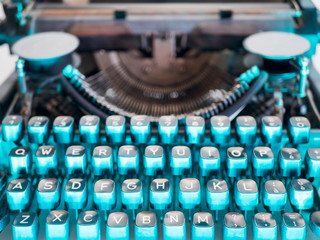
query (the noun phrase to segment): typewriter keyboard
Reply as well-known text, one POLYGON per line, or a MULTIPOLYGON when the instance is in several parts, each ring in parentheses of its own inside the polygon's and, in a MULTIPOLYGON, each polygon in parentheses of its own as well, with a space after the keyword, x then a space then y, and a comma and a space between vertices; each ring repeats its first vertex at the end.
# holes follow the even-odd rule
POLYGON ((252 116, 240 116, 231 122, 224 116, 214 116, 208 121, 196 116, 188 117, 182 122, 173 116, 162 116, 157 123, 151 123, 147 116, 134 116, 129 121, 121 116, 111 116, 104 120, 92 115, 83 116, 78 122, 69 116, 61 116, 51 121, 46 116, 33 116, 26 124, 22 116, 12 115, 4 118, 1 125, 0 162, 0 240, 71 239, 87 240, 104 239, 110 240, 141 239, 202 239, 247 239, 264 240, 268 239, 301 240, 320 239, 320 203, 319 199, 320 177, 320 131, 312 128, 308 119, 301 116, 292 117, 285 124, 276 116, 263 117, 258 123, 252 116))

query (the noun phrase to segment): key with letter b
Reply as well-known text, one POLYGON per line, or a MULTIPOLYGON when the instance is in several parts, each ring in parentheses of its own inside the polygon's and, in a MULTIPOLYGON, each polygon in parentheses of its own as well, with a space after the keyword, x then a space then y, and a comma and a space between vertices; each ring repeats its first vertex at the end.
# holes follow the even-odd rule
POLYGON ((137 214, 135 222, 135 235, 134 233, 135 239, 155 240, 159 239, 158 238, 158 232, 156 215, 152 212, 141 212, 137 214))

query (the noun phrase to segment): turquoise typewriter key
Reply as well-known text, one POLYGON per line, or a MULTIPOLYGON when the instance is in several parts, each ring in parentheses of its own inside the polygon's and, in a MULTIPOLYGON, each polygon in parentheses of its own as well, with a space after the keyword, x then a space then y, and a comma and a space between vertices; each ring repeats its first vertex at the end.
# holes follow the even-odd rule
POLYGON ((84 174, 86 170, 87 161, 86 156, 86 148, 80 145, 78 146, 71 146, 67 148, 65 158, 65 165, 67 172, 68 175, 75 174, 84 174))
POLYGON ((35 213, 27 212, 20 212, 15 218, 13 222, 12 227, 13 239, 16 240, 37 240, 38 236, 39 226, 38 218, 36 214, 35 213))
POLYGON ((71 144, 73 140, 74 134, 74 118, 70 116, 59 116, 57 117, 56 117, 53 123, 53 131, 55 142, 61 144, 71 144))
POLYGON ((98 116, 92 115, 86 115, 80 118, 79 127, 80 140, 85 143, 95 144, 99 142, 100 134, 100 119, 98 116))
POLYGON ((215 239, 214 223, 213 218, 211 214, 206 212, 198 212, 193 215, 193 218, 191 230, 191 240, 210 240, 215 239))
POLYGON ((191 152, 190 148, 185 146, 176 146, 172 148, 170 165, 171 169, 173 175, 181 175, 186 174, 191 172, 192 165, 191 152))
POLYGON ((108 216, 106 233, 107 237, 108 240, 130 240, 130 236, 129 221, 127 214, 123 212, 113 212, 108 216))
POLYGON ((115 184, 113 180, 107 179, 101 179, 96 182, 94 186, 94 202, 96 207, 100 210, 104 210, 104 211, 113 209, 116 204, 116 197, 115 184))
POLYGON ((130 128, 133 140, 135 143, 139 143, 139 144, 148 142, 151 136, 151 126, 149 117, 144 115, 136 115, 131 118, 130 124, 130 128))
POLYGON ((149 240, 157 240, 158 238, 158 229, 156 216, 153 212, 149 212, 145 211, 146 212, 141 212, 137 214, 135 222, 134 233, 134 239, 149 240))
POLYGON ((180 186, 179 190, 179 194, 178 197, 181 208, 186 209, 193 209, 199 206, 201 202, 201 200, 200 183, 198 179, 192 178, 185 178, 180 181, 179 187, 180 186))
POLYGON ((251 145, 255 143, 256 140, 257 126, 256 120, 252 117, 250 116, 241 116, 236 118, 236 127, 237 139, 239 143, 247 145, 251 145))
POLYGON ((35 155, 35 160, 36 170, 37 174, 42 175, 48 174, 51 170, 51 172, 56 170, 58 167, 58 163, 56 149, 54 146, 46 145, 48 146, 40 146, 37 151, 35 155))
POLYGON ((265 183, 263 191, 263 202, 265 207, 270 211, 283 211, 287 202, 287 196, 286 189, 284 185, 281 181, 275 180, 270 180, 266 182, 265 183))
POLYGON ((218 149, 214 147, 202 147, 200 150, 200 163, 199 161, 200 168, 200 172, 201 176, 205 176, 216 175, 219 173, 221 167, 221 163, 220 156, 218 149))
POLYGON ((169 180, 165 179, 155 179, 151 182, 150 193, 150 203, 151 207, 157 210, 163 210, 169 208, 172 202, 172 191, 169 180))
POLYGON ((37 200, 39 209, 53 209, 57 207, 59 203, 60 195, 60 185, 58 180, 54 178, 46 178, 48 179, 43 179, 39 182, 36 194, 37 196, 37 200))
POLYGON ((8 142, 10 141, 12 142, 19 141, 22 139, 24 132, 24 121, 22 117, 23 116, 15 115, 9 115, 4 118, 2 122, 2 136, 3 140, 8 142))
POLYGON ((49 240, 68 240, 69 238, 69 219, 68 212, 64 210, 52 210, 48 215, 46 219, 46 239, 49 240))
POLYGON ((256 182, 250 179, 242 179, 237 182, 235 189, 235 201, 240 210, 246 211, 250 211, 256 209, 257 206, 259 201, 258 198, 259 193, 258 192, 258 188, 256 182))
POLYGON ((28 127, 27 125, 28 132, 28 136, 30 144, 31 143, 43 144, 47 142, 49 135, 49 118, 44 116, 34 116, 36 117, 32 117, 28 122, 28 127))
POLYGON ((7 188, 7 194, 6 192, 7 200, 8 204, 11 211, 27 209, 30 203, 31 199, 31 185, 28 180, 24 179, 15 179, 10 182, 7 188))
POLYGON ((93 174, 97 176, 100 176, 105 174, 109 174, 109 175, 113 174, 113 152, 110 146, 99 146, 94 148, 92 156, 92 160, 93 174))
POLYGON ((230 139, 231 131, 231 126, 229 118, 227 116, 217 115, 218 116, 213 116, 210 120, 211 128, 211 132, 212 140, 214 143, 222 145, 228 143, 230 139))
POLYGON ((312 184, 308 180, 304 179, 293 179, 290 184, 289 189, 290 202, 294 207, 295 209, 302 210, 312 209, 314 202, 314 193, 312 184))
POLYGON ((288 212, 289 213, 285 213, 282 215, 281 228, 281 239, 286 240, 302 240, 306 239, 306 225, 303 216, 298 213, 293 213, 295 212, 290 213, 288 212))
POLYGON ((273 153, 271 149, 267 147, 255 147, 253 150, 253 171, 255 176, 262 177, 270 176, 273 172, 275 167, 275 162, 273 153))
POLYGON ((122 183, 122 187, 121 194, 122 204, 126 209, 130 209, 132 210, 140 208, 143 204, 143 193, 142 182, 138 179, 127 179, 122 183))
POLYGON ((297 149, 293 148, 284 148, 280 150, 279 157, 280 175, 286 177, 298 177, 301 175, 302 163, 303 165, 302 159, 300 153, 297 149))
POLYGON ((87 186, 86 182, 82 179, 69 179, 65 186, 64 193, 64 198, 66 206, 70 209, 83 209, 87 201, 87 197, 88 193, 87 186))
POLYGON ((310 228, 314 234, 318 237, 320 237, 320 211, 316 211, 311 214, 309 224, 310 228))
POLYGON ((307 150, 306 157, 306 167, 307 175, 310 177, 316 177, 320 176, 320 148, 311 148, 307 150))
POLYGON ((247 228, 245 219, 243 215, 239 213, 235 212, 231 212, 226 214, 224 218, 223 233, 223 239, 228 240, 246 240, 247 238, 247 228))
POLYGON ((256 240, 277 240, 277 224, 273 216, 269 213, 258 213, 254 215, 253 228, 253 239, 256 240))
POLYGON ((139 172, 139 160, 140 162, 138 148, 132 145, 124 145, 119 148, 118 153, 118 159, 117 163, 118 167, 118 173, 121 175, 134 174, 139 172))
POLYGON ((185 218, 183 213, 179 211, 172 211, 166 213, 164 218, 163 229, 163 239, 166 240, 174 240, 178 239, 181 240, 185 240, 187 239, 186 230, 185 218))
POLYGON ((240 147, 231 147, 227 149, 227 173, 229 177, 237 177, 246 173, 247 168, 248 164, 247 153, 246 153, 244 148, 240 147))
POLYGON ((309 142, 311 127, 311 125, 308 119, 304 117, 298 116, 294 117, 291 117, 289 121, 288 127, 289 135, 290 139, 293 144, 302 144, 307 143, 309 142))
POLYGON ((281 142, 282 134, 282 128, 283 130, 282 122, 280 118, 276 116, 266 116, 262 118, 261 125, 261 129, 262 139, 264 142, 265 143, 270 144, 279 143, 281 142))
POLYGON ((108 141, 109 141, 116 144, 123 143, 125 139, 126 127, 126 121, 124 117, 119 115, 113 115, 108 117, 107 117, 105 126, 106 134, 108 141))
POLYGON ((10 171, 12 175, 19 175, 28 174, 31 172, 31 168, 32 158, 31 149, 27 147, 15 147, 10 151, 9 155, 10 171))
POLYGON ((229 191, 228 186, 225 180, 213 179, 208 181, 207 186, 207 204, 209 209, 212 210, 222 210, 226 209, 229 205, 229 191))
POLYGON ((84 211, 79 214, 77 222, 77 239, 80 240, 100 240, 100 225, 99 216, 97 212, 95 211, 84 211))
POLYGON ((158 130, 161 142, 164 144, 169 144, 173 143, 177 140, 178 132, 178 119, 174 116, 161 116, 159 119, 158 130))
POLYGON ((197 116, 188 116, 186 119, 186 138, 187 142, 191 144, 195 144, 203 142, 204 138, 205 128, 205 122, 204 118, 197 116))
POLYGON ((144 171, 145 175, 150 176, 152 176, 163 172, 165 165, 165 157, 163 148, 161 146, 153 145, 151 146, 147 146, 145 149, 144 157, 143 161, 144 165, 144 171))

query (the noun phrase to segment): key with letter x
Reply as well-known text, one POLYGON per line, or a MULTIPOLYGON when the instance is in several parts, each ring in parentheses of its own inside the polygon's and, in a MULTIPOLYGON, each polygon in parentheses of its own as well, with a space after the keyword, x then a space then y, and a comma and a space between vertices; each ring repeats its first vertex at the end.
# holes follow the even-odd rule
POLYGON ((64 210, 54 210, 49 213, 46 220, 46 239, 49 240, 65 240, 69 239, 69 219, 68 212, 64 210))

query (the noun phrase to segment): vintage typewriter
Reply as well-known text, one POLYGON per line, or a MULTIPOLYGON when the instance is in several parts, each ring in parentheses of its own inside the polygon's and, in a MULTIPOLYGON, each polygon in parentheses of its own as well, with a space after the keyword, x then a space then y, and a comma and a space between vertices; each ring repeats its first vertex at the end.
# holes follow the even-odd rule
POLYGON ((318 40, 318 13, 311 0, 265 1, 156 1, 117 1, 111 2, 6 0, 2 2, 5 17, 0 23, 0 42, 9 44, 11 51, 18 56, 16 70, 0 87, 1 138, 0 143, 0 239, 30 240, 43 239, 115 240, 136 239, 183 239, 265 240, 269 239, 298 240, 320 239, 320 76, 316 69, 315 53, 318 40))

